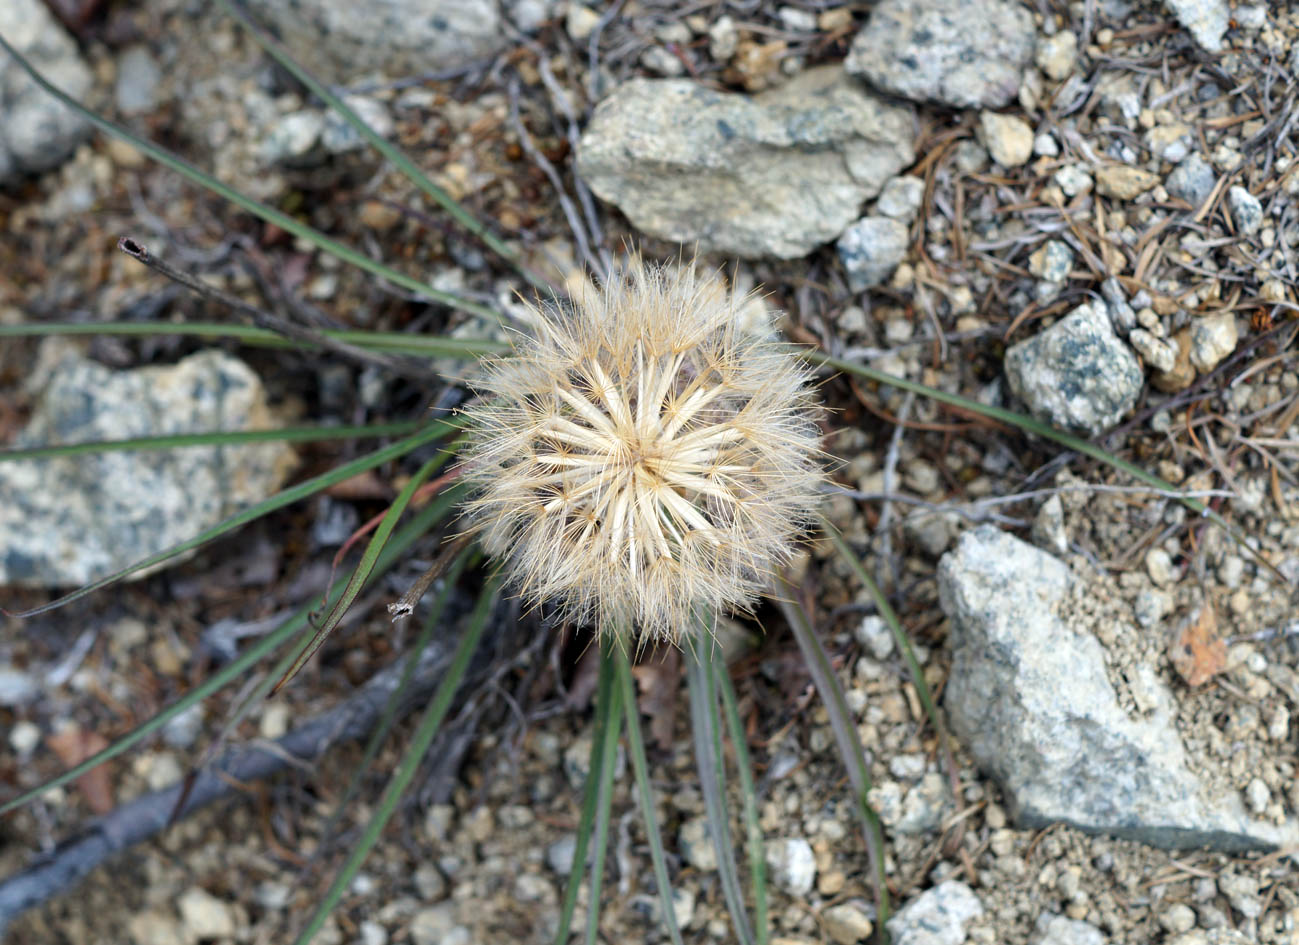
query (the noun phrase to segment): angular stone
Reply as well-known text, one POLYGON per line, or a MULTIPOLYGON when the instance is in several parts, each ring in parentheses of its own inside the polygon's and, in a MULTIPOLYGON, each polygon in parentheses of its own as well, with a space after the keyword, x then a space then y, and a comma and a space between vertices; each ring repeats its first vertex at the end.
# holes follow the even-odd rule
MULTIPOLYGON (((90 125, 39 87, 10 56, 0 53, 0 181, 22 174, 44 171, 59 165, 91 131, 90 125)), ((75 41, 52 16, 46 4, 37 0, 3 0, 0 4, 0 32, 14 48, 24 55, 48 80, 78 100, 86 94, 93 82, 92 72, 80 56, 75 41)))
MULTIPOLYGON (((293 467, 293 450, 280 442, 232 446, 188 447, 182 449, 110 452, 0 463, 0 583, 37 587, 70 586, 87 583, 187 539, 275 491, 293 467)), ((175 365, 117 372, 81 356, 73 346, 56 338, 44 345, 29 382, 40 394, 31 420, 15 440, 14 447, 209 431, 266 429, 274 426, 261 382, 242 361, 214 349, 191 355, 175 365)))
POLYGON ((1100 194, 1124 200, 1131 200, 1157 185, 1160 179, 1157 175, 1144 169, 1123 165, 1108 165, 1096 169, 1095 176, 1096 189, 1100 194))
POLYGON ((1230 12, 1226 0, 1165 0, 1165 4, 1182 25, 1202 48, 1211 53, 1216 53, 1222 50, 1222 41, 1229 24, 1230 12))
POLYGON ((1024 69, 1033 55, 1035 32, 1032 14, 1020 4, 1001 0, 883 0, 872 8, 869 21, 855 38, 845 65, 849 72, 861 74, 876 87, 918 102, 935 102, 956 107, 999 107, 1012 101, 1020 87, 1024 69))
POLYGON ((938 573, 941 604, 950 621, 953 664, 945 699, 953 728, 979 764, 1001 784, 1016 824, 1030 830, 1062 821, 1086 832, 1105 834, 1168 849, 1208 847, 1226 852, 1292 846, 1299 843, 1299 822, 1279 826, 1250 818, 1236 792, 1214 797, 1188 768, 1185 748, 1173 724, 1172 694, 1150 666, 1132 669, 1148 696, 1147 710, 1139 720, 1125 714, 1107 674, 1105 656, 1097 638, 1072 626, 1062 609, 1077 578, 1057 558, 987 524, 967 533, 940 563, 938 573))
POLYGON ((576 170, 598 196, 618 206, 642 233, 712 252, 758 257, 797 258, 836 237, 859 215, 860 205, 914 158, 909 110, 884 103, 834 66, 809 70, 781 87, 754 97, 716 92, 688 79, 632 79, 598 105, 578 148, 576 170))
POLYGON ((500 7, 490 0, 369 0, 363 4, 346 0, 251 0, 249 5, 259 21, 270 25, 295 57, 331 82, 345 83, 367 72, 378 72, 395 78, 451 68, 494 54, 511 42, 502 22, 500 7))
POLYGON ((1004 367, 1013 393, 1025 402, 1034 415, 1058 428, 1095 436, 1117 423, 1135 404, 1144 380, 1136 355, 1114 334, 1104 303, 1097 301, 1085 304, 1043 332, 1007 350, 1004 367))
POLYGON ((983 914, 984 909, 977 895, 965 884, 956 880, 947 880, 923 893, 900 910, 886 923, 894 945, 961 945, 966 941, 965 929, 969 922, 983 914))
POLYGON ((891 217, 863 217, 847 228, 837 242, 836 247, 847 274, 850 287, 854 292, 881 284, 891 275, 905 258, 908 245, 908 231, 906 225, 891 217))

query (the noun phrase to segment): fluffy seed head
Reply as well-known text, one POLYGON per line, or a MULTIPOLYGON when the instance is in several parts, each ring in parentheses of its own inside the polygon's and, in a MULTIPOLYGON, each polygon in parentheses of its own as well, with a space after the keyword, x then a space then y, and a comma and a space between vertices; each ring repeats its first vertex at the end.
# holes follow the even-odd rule
POLYGON ((819 482, 817 409, 802 363, 783 346, 737 327, 737 303, 718 278, 686 268, 651 268, 634 260, 600 289, 589 289, 562 311, 535 311, 536 331, 516 346, 516 356, 491 362, 478 386, 482 401, 468 411, 471 435, 464 472, 476 491, 469 510, 486 552, 501 559, 514 586, 530 601, 556 603, 561 619, 595 623, 602 633, 634 633, 641 639, 681 640, 702 613, 746 606, 769 584, 773 571, 788 560, 816 502, 819 482))

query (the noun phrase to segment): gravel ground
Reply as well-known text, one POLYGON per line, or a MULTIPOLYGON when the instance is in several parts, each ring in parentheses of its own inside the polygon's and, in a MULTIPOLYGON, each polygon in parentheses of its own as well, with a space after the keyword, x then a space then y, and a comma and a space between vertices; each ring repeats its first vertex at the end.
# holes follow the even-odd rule
MULTIPOLYGON (((935 693, 949 692, 958 620, 940 598, 939 563, 977 526, 995 525, 1050 552, 1074 577, 1059 613, 1104 653, 1099 672, 1130 717, 1164 715, 1204 793, 1280 830, 1299 819, 1299 629, 1292 589, 1299 583, 1299 379, 1295 359, 1299 173, 1292 138, 1299 13, 1280 6, 1202 3, 965 3, 996 35, 974 71, 925 72, 956 39, 906 48, 950 3, 884 2, 874 6, 625 3, 614 16, 573 3, 517 2, 506 9, 513 24, 439 49, 432 78, 405 57, 435 41, 411 25, 408 47, 378 61, 331 42, 314 65, 361 97, 357 108, 557 286, 578 285, 603 248, 635 243, 656 259, 693 244, 742 291, 760 285, 790 339, 985 403, 1029 410, 1202 497, 1251 547, 1110 468, 966 411, 838 375, 822 380, 836 486, 824 509, 893 599, 935 693), (734 130, 698 153, 655 128, 719 110, 734 130), (671 190, 665 154, 677 145, 697 191, 671 190), (789 97, 821 108, 794 133, 779 118, 789 97)), ((869 758, 893 901, 912 908, 893 930, 895 942, 1077 943, 1299 943, 1299 880, 1293 851, 1165 849, 1059 824, 1025 824, 1014 793, 970 744, 958 744, 950 770, 904 666, 848 566, 822 541, 809 546, 807 589, 869 758)), ((552 940, 580 806, 595 676, 587 635, 551 633, 504 606, 472 688, 391 828, 315 942, 430 945, 552 940)), ((523 282, 343 131, 231 21, 203 4, 153 0, 134 6, 84 4, 66 14, 89 80, 85 100, 244 190, 442 289, 507 309, 523 282)), ((247 641, 323 586, 333 554, 352 529, 384 508, 412 469, 385 467, 219 541, 184 563, 27 621, 0 617, 0 798, 36 784, 140 723, 222 665, 221 640, 247 641)), ((221 305, 189 295, 112 248, 125 235, 206 281, 304 323, 483 337, 490 326, 377 283, 184 183, 118 142, 75 135, 64 163, 14 177, 0 193, 0 321, 229 320, 221 305)), ((272 943, 294 935, 367 819, 414 726, 402 721, 338 822, 330 821, 363 751, 353 742, 254 782, 118 857, 7 929, 12 943, 272 943)), ((877 920, 864 845, 827 718, 778 609, 767 605, 728 628, 726 653, 754 755, 772 884, 772 938, 784 944, 868 941, 877 920)), ((314 663, 279 695, 236 719, 237 693, 224 693, 93 775, 0 820, 0 878, 14 875, 94 816, 178 781, 220 737, 255 746, 356 695, 411 642, 384 611, 436 554, 431 544, 361 601, 314 663)), ((680 921, 690 942, 731 941, 693 760, 680 659, 656 651, 636 668, 680 921)), ((372 422, 421 415, 450 385, 344 359, 230 347, 260 380, 263 407, 275 422, 372 422)), ((12 442, 36 415, 58 359, 81 356, 115 371, 173 364, 200 348, 198 341, 101 338, 56 349, 27 340, 0 344, 0 442, 12 442)), ((609 942, 665 940, 631 773, 619 767, 601 932, 609 942)), ((365 450, 350 442, 297 447, 295 478, 320 472, 365 450)), ((78 533, 77 502, 53 500, 50 528, 73 528, 64 548, 103 547, 78 533)), ((14 586, 5 607, 37 606, 50 592, 14 586)), ((284 30, 300 56, 313 46, 284 30)))

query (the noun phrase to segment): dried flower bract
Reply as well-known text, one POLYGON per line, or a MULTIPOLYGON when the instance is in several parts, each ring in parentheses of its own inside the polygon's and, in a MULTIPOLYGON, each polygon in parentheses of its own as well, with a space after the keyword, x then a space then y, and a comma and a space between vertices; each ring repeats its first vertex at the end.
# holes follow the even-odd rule
POLYGON ((601 632, 679 642, 706 612, 746 606, 769 585, 774 570, 787 561, 816 504, 819 485, 817 407, 803 364, 782 344, 744 331, 737 323, 737 302, 718 278, 686 268, 654 268, 633 259, 602 288, 589 290, 560 311, 536 311, 536 331, 518 344, 515 356, 491 362, 478 388, 483 400, 469 411, 471 438, 464 471, 477 492, 469 511, 487 553, 502 559, 514 586, 530 601, 556 603, 561 619, 595 623, 601 632))

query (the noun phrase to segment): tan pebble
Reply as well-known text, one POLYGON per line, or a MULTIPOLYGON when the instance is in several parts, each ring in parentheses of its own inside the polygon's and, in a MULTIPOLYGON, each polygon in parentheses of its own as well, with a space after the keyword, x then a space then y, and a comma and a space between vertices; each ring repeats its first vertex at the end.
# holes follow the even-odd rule
POLYGON ((1033 145, 1033 129, 1022 119, 1016 116, 985 111, 980 114, 981 137, 990 154, 995 161, 1005 167, 1013 167, 1025 164, 1031 158, 1033 145))
POLYGON ((1122 165, 1110 165, 1096 169, 1095 176, 1096 188, 1099 193, 1118 199, 1131 200, 1154 187, 1160 180, 1159 176, 1144 169, 1122 165))
POLYGON ((376 200, 367 200, 362 204, 359 215, 360 222, 365 226, 378 231, 387 231, 397 224, 402 218, 401 212, 396 208, 376 200))
POLYGON ((823 11, 818 17, 817 23, 820 30, 824 32, 832 33, 850 28, 854 21, 849 7, 842 6, 823 11))
POLYGON ((107 144, 108 157, 120 168, 135 169, 142 167, 146 162, 144 155, 131 145, 112 137, 107 144))
POLYGON ((846 882, 846 876, 842 871, 832 870, 818 875, 817 888, 822 895, 829 896, 837 895, 843 888, 846 882))

